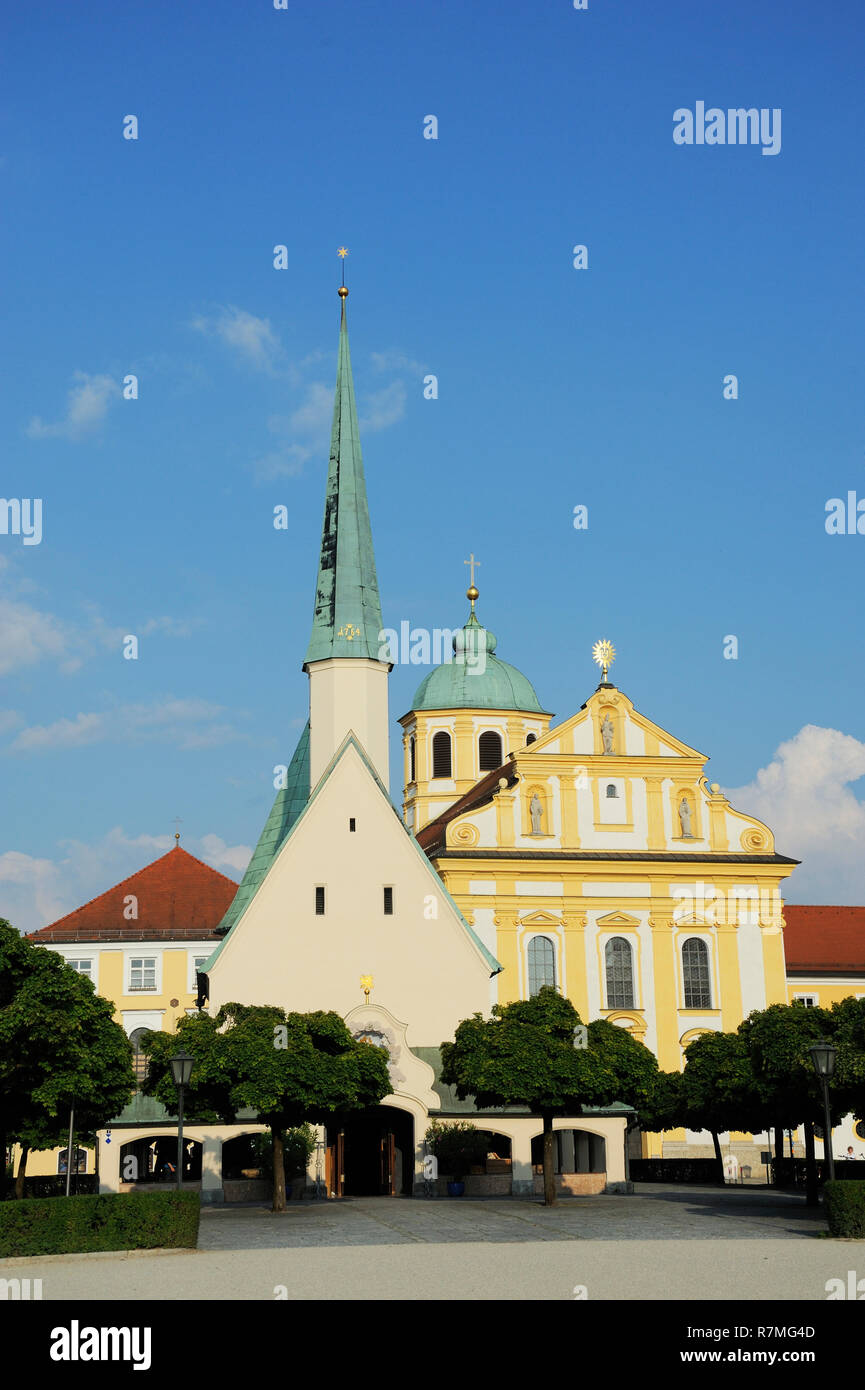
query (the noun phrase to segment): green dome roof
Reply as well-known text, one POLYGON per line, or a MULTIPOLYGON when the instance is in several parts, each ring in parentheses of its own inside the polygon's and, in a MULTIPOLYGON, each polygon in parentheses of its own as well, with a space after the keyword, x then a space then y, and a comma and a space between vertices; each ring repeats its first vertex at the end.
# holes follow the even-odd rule
POLYGON ((494 634, 482 628, 473 611, 466 624, 453 638, 454 659, 436 668, 428 674, 417 689, 411 707, 413 711, 462 708, 499 709, 544 713, 534 689, 526 677, 514 667, 495 656, 496 639, 494 634))

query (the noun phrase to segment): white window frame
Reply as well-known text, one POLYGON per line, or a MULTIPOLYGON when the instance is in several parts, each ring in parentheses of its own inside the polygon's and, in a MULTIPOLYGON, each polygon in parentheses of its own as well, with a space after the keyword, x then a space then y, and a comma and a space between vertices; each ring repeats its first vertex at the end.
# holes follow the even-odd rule
POLYGON ((124 952, 124 995, 137 997, 162 994, 162 952, 145 947, 135 951, 131 950, 124 952), (133 960, 147 960, 152 958, 155 964, 154 975, 155 982, 153 988, 132 988, 131 974, 133 960))
POLYGON ((66 956, 66 963, 78 973, 81 974, 95 984, 93 974, 94 956, 66 956), (78 967, 86 962, 87 969, 83 970, 78 967))
MULTIPOLYGON (((196 976, 197 972, 195 963, 198 958, 205 963, 213 953, 212 949, 206 947, 202 948, 193 948, 188 951, 188 991, 194 995, 197 993, 197 987, 196 976)), ((196 1013, 197 1009, 192 1011, 196 1013)))
POLYGON ((819 1007, 819 998, 818 994, 811 992, 806 993, 797 993, 792 996, 792 1002, 802 1002, 808 1007, 819 1007))

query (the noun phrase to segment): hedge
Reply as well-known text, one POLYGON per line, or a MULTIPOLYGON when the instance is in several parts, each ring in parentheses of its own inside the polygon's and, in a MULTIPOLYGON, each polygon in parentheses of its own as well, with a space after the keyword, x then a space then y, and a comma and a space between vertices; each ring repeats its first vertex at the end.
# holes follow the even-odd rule
POLYGON ((711 1185, 720 1183, 718 1162, 713 1158, 672 1158, 666 1159, 657 1158, 653 1159, 631 1159, 629 1165, 630 1178, 635 1182, 651 1182, 711 1185))
MULTIPOLYGON (((25 1177, 24 1194, 26 1198, 47 1197, 66 1197, 66 1175, 41 1175, 43 1176, 25 1177)), ((96 1174, 73 1174, 70 1181, 71 1195, 85 1195, 99 1193, 99 1179, 96 1174)), ((14 1197, 14 1193, 10 1190, 8 1197, 14 1197)))
POLYGON ((196 1247, 200 1212, 200 1199, 198 1191, 112 1194, 25 1199, 0 1204, 0 1257, 9 1257, 136 1249, 196 1247))
MULTIPOLYGON (((772 1159, 773 1183, 779 1187, 804 1187, 806 1182, 806 1162, 804 1158, 785 1158, 781 1160, 772 1159)), ((865 1161, 835 1159, 835 1180, 840 1181, 856 1181, 865 1180, 865 1161)), ((815 1159, 815 1164, 818 1184, 823 1184, 828 1168, 823 1159, 815 1159)))
POLYGON ((837 1237, 865 1239, 865 1181, 835 1181, 825 1183, 823 1191, 827 1218, 830 1234, 837 1237))

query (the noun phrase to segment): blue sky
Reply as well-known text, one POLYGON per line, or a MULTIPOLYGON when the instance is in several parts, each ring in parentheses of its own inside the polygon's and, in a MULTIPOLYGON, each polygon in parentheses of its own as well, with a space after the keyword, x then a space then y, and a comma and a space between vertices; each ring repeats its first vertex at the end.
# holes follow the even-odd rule
MULTIPOLYGON (((237 877, 271 804, 273 764, 288 761, 307 710, 302 662, 311 620, 337 348, 339 245, 348 245, 349 321, 385 624, 451 628, 464 619, 468 552, 481 558, 479 615, 560 719, 573 713, 596 685, 591 644, 608 636, 620 652, 612 676, 646 715, 711 756, 707 773, 775 827, 780 851, 806 858, 787 894, 792 901, 865 901, 862 593, 865 535, 826 535, 827 499, 865 493, 862 291, 862 7, 764 4, 618 3, 386 3, 154 3, 122 10, 94 0, 84 9, 53 3, 6 15, 0 154, 6 212, 0 244, 7 275, 1 495, 43 498, 42 543, 0 534, 0 909, 28 930, 77 905, 169 847, 177 815, 186 847, 237 877), (782 148, 674 145, 673 111, 696 105, 782 109, 782 148), (140 636, 139 660, 122 659, 124 634, 140 636), (121 399, 125 374, 139 376, 139 400, 121 399), (125 115, 139 117, 138 141, 121 138, 125 115), (725 374, 738 376, 739 400, 722 399, 725 374), (424 374, 438 376, 439 399, 423 399, 424 374), (289 529, 272 529, 276 504, 289 507, 289 529), (588 270, 572 268, 574 245, 588 246, 588 270), (288 246, 288 269, 273 269, 274 245, 288 246), (738 636, 739 660, 723 659, 726 635, 738 636), (588 506, 588 530, 572 527, 575 505, 588 506), (438 117, 438 140, 422 138, 427 115, 438 117)), ((426 669, 407 666, 391 675, 394 788, 401 782, 397 723, 426 669)))

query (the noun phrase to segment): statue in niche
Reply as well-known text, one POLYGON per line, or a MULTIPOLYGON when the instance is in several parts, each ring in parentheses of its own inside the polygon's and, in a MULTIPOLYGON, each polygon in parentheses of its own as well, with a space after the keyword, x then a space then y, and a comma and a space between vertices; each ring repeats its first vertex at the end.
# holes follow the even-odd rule
POLYGON ((601 724, 601 729, 603 744, 603 750, 605 754, 613 754, 613 735, 614 731, 612 722, 607 712, 601 724))
POLYGON ((537 835, 542 833, 542 826, 543 808, 542 803, 537 793, 534 793, 531 800, 530 807, 530 812, 532 827, 532 834, 537 835))
POLYGON ((683 795, 678 808, 682 834, 682 838, 693 838, 691 831, 691 818, 692 814, 690 805, 686 797, 683 795))

